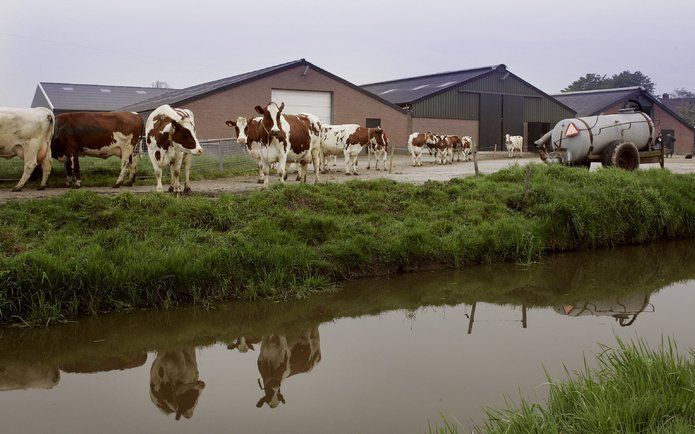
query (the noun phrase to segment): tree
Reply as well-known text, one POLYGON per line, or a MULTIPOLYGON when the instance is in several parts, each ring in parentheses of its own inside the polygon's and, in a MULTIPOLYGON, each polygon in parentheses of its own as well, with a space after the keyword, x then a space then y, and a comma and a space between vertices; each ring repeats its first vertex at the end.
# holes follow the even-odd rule
POLYGON ((642 86, 650 93, 654 93, 655 85, 651 78, 639 71, 632 72, 628 70, 610 76, 593 73, 588 73, 571 83, 569 86, 562 90, 562 92, 584 91, 591 90, 617 88, 621 87, 642 86))
POLYGON ((679 98, 684 100, 675 107, 677 107, 675 111, 692 125, 695 125, 695 92, 688 90, 684 88, 679 88, 669 93, 672 98, 679 98))
POLYGON ((165 81, 159 80, 157 80, 151 84, 151 87, 156 88, 162 88, 166 89, 170 88, 169 84, 165 81))

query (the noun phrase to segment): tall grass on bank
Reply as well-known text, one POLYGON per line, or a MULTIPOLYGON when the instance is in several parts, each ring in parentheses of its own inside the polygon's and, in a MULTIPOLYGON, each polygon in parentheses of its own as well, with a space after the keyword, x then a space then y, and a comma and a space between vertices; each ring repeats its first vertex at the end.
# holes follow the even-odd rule
POLYGON ((274 186, 268 190, 237 196, 177 198, 158 194, 105 196, 81 191, 50 199, 12 202, 0 207, 0 322, 43 322, 108 311, 198 303, 205 304, 226 299, 276 299, 304 297, 344 279, 436 267, 458 267, 469 264, 509 261, 530 262, 548 252, 632 244, 695 235, 695 176, 649 170, 632 173, 616 170, 584 171, 577 168, 533 166, 532 188, 527 202, 523 198, 524 169, 518 166, 487 176, 416 186, 383 180, 337 184, 274 186))
POLYGON ((616 348, 603 347, 603 352, 597 356, 597 368, 575 373, 571 379, 563 381, 550 380, 549 396, 545 405, 540 405, 523 401, 516 407, 504 410, 487 410, 488 419, 482 431, 490 433, 650 433, 682 433, 695 431, 695 353, 692 349, 687 357, 679 354, 673 341, 669 339, 656 350, 650 350, 643 341, 625 343, 619 340, 616 348))

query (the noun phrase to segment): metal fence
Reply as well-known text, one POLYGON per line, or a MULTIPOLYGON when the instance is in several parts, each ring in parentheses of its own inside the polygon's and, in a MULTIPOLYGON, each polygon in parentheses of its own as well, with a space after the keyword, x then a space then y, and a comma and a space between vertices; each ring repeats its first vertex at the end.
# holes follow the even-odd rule
MULTIPOLYGON (((200 143, 204 151, 203 155, 192 157, 191 174, 191 179, 217 178, 221 177, 255 173, 257 166, 255 162, 247 153, 245 146, 238 144, 235 139, 229 138, 202 140, 200 143)), ((80 160, 80 171, 83 179, 95 174, 106 175, 112 175, 115 179, 120 171, 120 158, 112 157, 105 159, 83 156, 80 160)), ((23 159, 13 158, 8 160, 0 159, 0 181, 16 182, 21 176, 23 171, 23 159)), ((136 153, 138 155, 137 178, 143 178, 153 177, 153 169, 147 153, 146 143, 142 139, 136 148, 136 153)), ((52 176, 65 177, 64 165, 53 159, 52 176)))

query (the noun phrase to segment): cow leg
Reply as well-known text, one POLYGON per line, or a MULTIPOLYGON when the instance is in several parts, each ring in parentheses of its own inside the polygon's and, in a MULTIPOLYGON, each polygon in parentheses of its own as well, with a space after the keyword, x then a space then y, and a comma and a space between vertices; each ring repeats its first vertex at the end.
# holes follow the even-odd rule
POLYGON ((259 161, 258 164, 259 174, 259 178, 257 182, 257 183, 262 184, 264 181, 265 176, 263 170, 263 165, 261 161, 259 161))
POLYGON ((38 189, 41 190, 45 189, 52 167, 52 159, 50 155, 46 155, 42 161, 41 160, 42 178, 41 183, 38 189))
POLYGON ((265 161, 262 161, 261 166, 262 164, 261 170, 263 174, 263 187, 266 188, 269 186, 269 176, 270 168, 269 164, 265 161))
POLYGON ((69 155, 66 155, 64 164, 66 175, 65 182, 65 186, 67 187, 71 187, 73 180, 73 175, 72 164, 71 159, 69 155))
POLYGON ((306 184, 307 180, 308 163, 303 161, 297 163, 298 173, 298 181, 303 184, 306 184))
POLYGON ((128 161, 128 157, 125 153, 123 149, 122 148, 121 163, 121 169, 118 177, 115 184, 111 187, 114 188, 119 188, 122 184, 129 167, 128 161))
POLYGON ((73 166, 75 181, 75 187, 77 188, 81 188, 81 176, 79 163, 79 159, 78 155, 74 155, 73 158, 73 166))
POLYGON ((351 156, 350 154, 352 173, 355 175, 359 175, 359 174, 357 170, 357 162, 358 154, 352 154, 351 156))
POLYGON ((31 175, 35 167, 37 166, 36 155, 30 155, 29 156, 27 152, 24 156, 24 163, 23 174, 18 183, 12 190, 12 191, 16 192, 21 191, 31 175))
POLYGON ((381 151, 382 153, 382 168, 385 172, 386 170, 387 156, 387 152, 385 149, 381 151))
POLYGON ((345 170, 345 174, 348 176, 352 175, 351 162, 350 154, 349 154, 348 150, 344 150, 345 170))
POLYGON ((184 186, 183 193, 186 194, 191 193, 190 180, 190 170, 191 166, 192 158, 191 154, 186 153, 188 154, 184 154, 183 160, 184 172, 184 186))
POLYGON ((124 185, 128 186, 132 186, 134 183, 137 171, 138 157, 133 150, 130 154, 129 159, 129 179, 127 183, 124 185))
POLYGON ((327 158, 324 151, 320 150, 318 154, 319 156, 319 165, 321 173, 325 174, 329 171, 328 167, 327 158))
POLYGON ((320 178, 319 174, 320 170, 318 170, 320 163, 320 157, 319 152, 317 149, 316 151, 312 150, 311 154, 312 164, 314 168, 314 173, 315 183, 319 183, 320 182, 320 178))
POLYGON ((181 193, 180 180, 179 182, 180 176, 180 172, 182 161, 183 156, 177 153, 174 160, 170 165, 171 183, 170 187, 170 191, 172 191, 177 195, 181 193))
POLYGON ((287 156, 288 158, 287 152, 282 152, 280 156, 280 159, 278 163, 278 169, 280 170, 280 174, 281 182, 285 183, 287 175, 287 156))

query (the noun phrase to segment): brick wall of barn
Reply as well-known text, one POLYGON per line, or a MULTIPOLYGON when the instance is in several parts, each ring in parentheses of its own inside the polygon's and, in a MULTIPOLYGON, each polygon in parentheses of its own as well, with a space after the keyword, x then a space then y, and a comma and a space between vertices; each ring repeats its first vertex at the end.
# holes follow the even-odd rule
POLYGON ((478 141, 478 132, 479 122, 476 120, 440 119, 422 118, 414 118, 412 120, 412 132, 422 132, 431 131, 440 134, 447 134, 463 136, 471 136, 476 144, 478 141))
POLYGON ((379 118, 391 144, 402 146, 406 144, 409 133, 409 116, 311 68, 304 77, 305 66, 300 66, 226 90, 207 95, 179 106, 191 109, 195 113, 196 126, 200 140, 233 136, 233 130, 225 125, 226 120, 235 119, 239 116, 251 117, 256 116, 254 109, 256 105, 265 105, 270 101, 272 89, 319 91, 331 91, 333 100, 333 123, 337 124, 356 123, 364 126, 366 118, 379 118))
MULTIPOLYGON (((653 118, 657 132, 662 129, 669 129, 674 130, 676 141, 675 154, 689 154, 695 152, 695 133, 676 118, 654 103, 653 108, 653 118)), ((621 102, 604 111, 605 114, 616 114, 624 106, 624 102, 621 102)))

